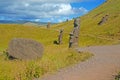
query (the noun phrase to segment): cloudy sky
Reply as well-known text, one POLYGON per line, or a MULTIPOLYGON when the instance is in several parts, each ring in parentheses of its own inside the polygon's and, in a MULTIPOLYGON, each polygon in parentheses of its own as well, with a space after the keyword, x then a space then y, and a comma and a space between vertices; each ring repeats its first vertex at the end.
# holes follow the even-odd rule
POLYGON ((0 0, 0 20, 25 20, 29 21, 46 22, 61 22, 66 20, 67 19, 72 19, 73 17, 77 17, 83 15, 87 13, 91 10, 103 3, 106 0, 0 0))

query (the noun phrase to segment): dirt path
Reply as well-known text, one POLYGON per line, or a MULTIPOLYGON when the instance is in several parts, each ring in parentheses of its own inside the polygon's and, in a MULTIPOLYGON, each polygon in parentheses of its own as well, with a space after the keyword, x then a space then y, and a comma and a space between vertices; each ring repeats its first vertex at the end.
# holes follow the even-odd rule
POLYGON ((61 70, 57 73, 54 75, 50 75, 45 77, 41 79, 38 80, 114 80, 114 76, 113 75, 117 74, 117 73, 120 69, 120 45, 115 45, 113 46, 97 46, 84 48, 80 48, 77 50, 82 51, 88 51, 94 53, 95 56, 87 61, 85 62, 80 63, 75 65, 76 66, 69 67, 61 70))

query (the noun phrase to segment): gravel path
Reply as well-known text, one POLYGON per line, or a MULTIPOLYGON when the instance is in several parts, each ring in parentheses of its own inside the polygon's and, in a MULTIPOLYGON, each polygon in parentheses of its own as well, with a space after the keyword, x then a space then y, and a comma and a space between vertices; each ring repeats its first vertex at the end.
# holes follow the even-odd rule
POLYGON ((40 80, 114 80, 114 76, 112 76, 117 74, 117 73, 120 69, 120 45, 115 45, 113 46, 96 46, 92 47, 80 48, 77 50, 82 51, 88 51, 93 53, 94 55, 94 57, 84 62, 77 64, 74 66, 66 68, 61 70, 57 73, 53 75, 47 75, 42 78, 43 79, 37 79, 40 80))

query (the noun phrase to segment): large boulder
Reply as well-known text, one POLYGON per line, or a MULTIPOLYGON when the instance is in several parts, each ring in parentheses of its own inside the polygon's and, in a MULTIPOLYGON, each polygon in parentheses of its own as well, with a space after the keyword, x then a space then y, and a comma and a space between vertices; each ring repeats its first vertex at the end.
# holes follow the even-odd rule
POLYGON ((43 53, 44 49, 41 43, 38 42, 30 39, 16 38, 10 41, 12 42, 9 43, 8 52, 8 56, 14 58, 24 60, 28 60, 32 59, 41 58, 43 53))

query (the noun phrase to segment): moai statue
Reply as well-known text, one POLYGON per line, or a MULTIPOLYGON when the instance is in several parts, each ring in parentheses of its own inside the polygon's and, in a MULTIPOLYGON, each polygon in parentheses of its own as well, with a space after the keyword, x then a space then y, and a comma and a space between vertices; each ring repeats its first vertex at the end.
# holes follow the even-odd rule
POLYGON ((74 29, 76 27, 80 27, 80 19, 78 18, 76 19, 74 19, 74 29))
POLYGON ((80 26, 80 19, 78 18, 74 20, 74 28, 72 32, 70 33, 69 42, 69 48, 73 48, 78 46, 79 38, 80 26))
POLYGON ((74 28, 73 32, 74 38, 74 46, 78 46, 79 39, 80 27, 80 19, 78 18, 74 20, 74 28))
POLYGON ((48 28, 50 28, 50 22, 48 22, 47 27, 48 28))
POLYGON ((108 19, 108 15, 105 15, 98 24, 99 25, 101 25, 105 23, 108 19))
POLYGON ((70 35, 69 40, 69 48, 72 48, 73 47, 74 37, 73 33, 68 34, 70 35))
POLYGON ((58 43, 59 45, 62 44, 63 32, 63 28, 62 30, 61 28, 60 33, 58 36, 58 43))

